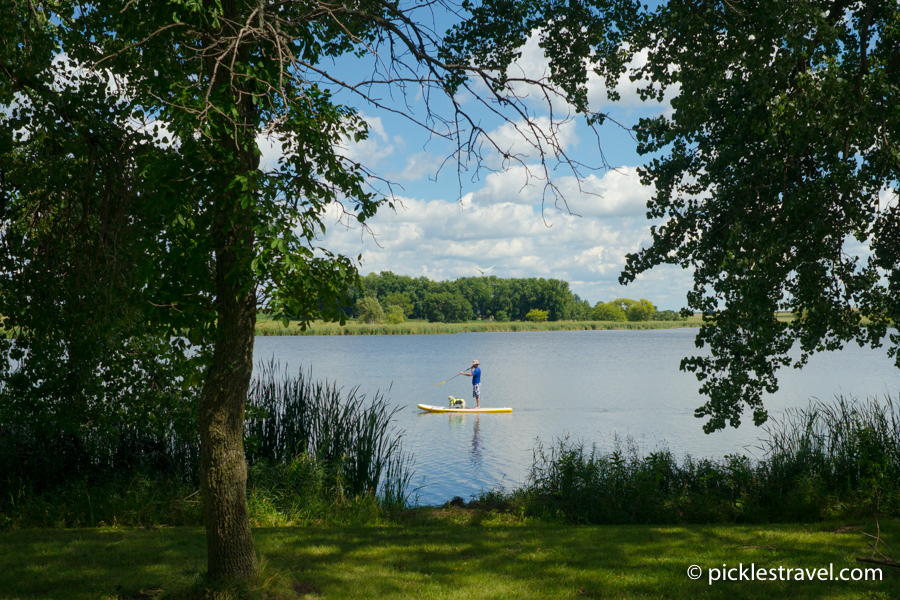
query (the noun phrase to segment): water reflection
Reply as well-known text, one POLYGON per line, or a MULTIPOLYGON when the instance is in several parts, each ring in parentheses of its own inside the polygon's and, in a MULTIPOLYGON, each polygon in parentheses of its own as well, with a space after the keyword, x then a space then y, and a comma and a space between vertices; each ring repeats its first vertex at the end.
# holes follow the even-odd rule
POLYGON ((475 415, 475 421, 473 429, 473 434, 471 446, 471 459, 473 466, 479 467, 481 466, 482 452, 480 436, 480 414, 475 415))
POLYGON ((465 415, 459 414, 448 413, 449 427, 452 432, 460 432, 464 429, 465 421, 465 415))
MULTIPOLYGON (((681 358, 699 353, 694 343, 696 330, 479 333, 450 335, 257 337, 254 353, 257 360, 277 359, 294 369, 312 366, 314 380, 331 380, 345 386, 359 385, 366 394, 389 390, 390 401, 405 408, 396 415, 397 428, 405 431, 404 447, 415 455, 416 480, 426 479, 419 501, 438 505, 457 495, 465 497, 499 485, 518 486, 527 479, 536 437, 549 444, 560 434, 597 443, 601 451, 611 451, 615 434, 643 440, 647 452, 664 443, 676 456, 715 457, 744 452, 764 433, 746 420, 742 427, 705 436, 693 411, 707 399, 698 394, 699 384, 692 374, 679 371, 681 358), (490 366, 491 392, 486 406, 512 406, 516 413, 475 415, 423 413, 415 408, 417 403, 443 405, 448 394, 468 399, 472 384, 460 377, 437 389, 433 383, 447 378, 447 363, 466 360, 474 354, 490 366)), ((884 352, 850 345, 840 352, 816 355, 802 371, 789 369, 780 372, 780 392, 764 397, 766 407, 773 416, 788 407, 806 406, 809 398, 831 399, 836 392, 864 397, 900 392, 900 372, 884 352)))

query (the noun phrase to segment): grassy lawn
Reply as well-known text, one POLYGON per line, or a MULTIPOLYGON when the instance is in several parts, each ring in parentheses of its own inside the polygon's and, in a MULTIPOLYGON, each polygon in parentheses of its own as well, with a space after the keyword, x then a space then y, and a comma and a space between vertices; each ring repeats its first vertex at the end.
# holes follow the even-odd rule
MULTIPOLYGON (((592 598, 830 598, 895 598, 900 592, 900 578, 885 569, 883 582, 843 581, 708 582, 707 568, 753 563, 763 568, 834 568, 834 572, 864 566, 854 561, 855 556, 868 556, 866 532, 875 532, 874 522, 836 524, 747 526, 615 526, 517 525, 485 522, 462 511, 437 511, 417 525, 374 527, 337 527, 263 528, 254 530, 257 547, 272 572, 290 572, 301 598, 519 599, 592 598), (704 569, 699 581, 691 581, 685 572, 694 563, 704 569)), ((0 533, 0 598, 108 599, 152 597, 141 593, 169 587, 204 569, 204 534, 199 528, 162 528, 154 530, 134 529, 21 530, 0 533)), ((900 521, 881 522, 881 534, 888 542, 900 540, 900 521)))

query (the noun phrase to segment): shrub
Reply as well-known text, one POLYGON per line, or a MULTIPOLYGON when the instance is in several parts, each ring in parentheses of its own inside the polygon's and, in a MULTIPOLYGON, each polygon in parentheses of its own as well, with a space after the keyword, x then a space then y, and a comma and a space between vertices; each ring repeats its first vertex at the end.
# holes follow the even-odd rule
POLYGON ((658 321, 681 321, 686 319, 677 312, 669 310, 665 310, 663 311, 656 311, 653 316, 651 320, 658 321))
POLYGON ((383 308, 375 297, 365 297, 359 299, 356 306, 359 316, 358 318, 360 323, 367 323, 372 324, 384 322, 385 316, 383 308))
MULTIPOLYGON (((395 428, 395 412, 383 395, 377 393, 369 403, 355 388, 345 393, 336 384, 315 382, 301 371, 293 377, 272 362, 259 367, 248 394, 245 428, 245 451, 250 473, 249 503, 254 523, 275 523, 264 514, 271 507, 281 511, 279 519, 302 519, 316 511, 316 518, 328 517, 330 508, 348 506, 369 515, 375 509, 407 506, 412 457, 402 449, 402 434, 395 428)), ((195 422, 186 427, 173 423, 155 432, 123 426, 116 436, 98 437, 87 428, 80 436, 0 424, 0 527, 58 527, 111 525, 200 524, 202 511, 195 489, 199 459, 199 441, 195 422)))
POLYGON ((646 321, 651 319, 656 312, 656 307, 648 300, 642 299, 634 303, 625 310, 626 316, 629 321, 646 321))
POLYGON ((411 299, 405 294, 394 292, 384 297, 382 303, 387 307, 392 305, 397 306, 402 310, 404 317, 407 317, 413 313, 414 305, 411 299))
POLYGON ((592 311, 591 316, 593 320, 602 321, 626 321, 626 315, 624 310, 619 306, 611 302, 609 303, 599 303, 599 301, 592 311))
POLYGON ((602 453, 595 447, 561 437, 547 450, 539 442, 534 452, 534 461, 525 487, 511 492, 492 491, 495 505, 500 494, 507 508, 524 516, 592 524, 643 523, 786 522, 813 521, 837 517, 900 516, 900 410, 888 397, 885 403, 838 398, 832 403, 813 402, 806 409, 789 409, 781 420, 773 420, 766 428, 767 436, 758 443, 763 456, 755 462, 745 456, 731 455, 718 460, 686 458, 679 463, 667 448, 642 454, 634 440, 615 438, 612 452, 602 453))
POLYGON ((459 293, 442 292, 428 295, 424 298, 423 303, 424 311, 429 322, 445 322, 449 323, 458 322, 465 322, 472 319, 474 315, 471 304, 459 293))
POLYGON ((536 322, 543 322, 547 321, 550 312, 538 309, 532 309, 526 314, 525 319, 529 321, 536 322))
POLYGON ((509 322, 510 318, 507 312, 503 310, 498 310, 495 316, 495 321, 502 322, 509 322))
POLYGON ((385 314, 385 319, 387 323, 392 324, 397 324, 405 322, 404 312, 401 307, 394 305, 388 305, 385 314))

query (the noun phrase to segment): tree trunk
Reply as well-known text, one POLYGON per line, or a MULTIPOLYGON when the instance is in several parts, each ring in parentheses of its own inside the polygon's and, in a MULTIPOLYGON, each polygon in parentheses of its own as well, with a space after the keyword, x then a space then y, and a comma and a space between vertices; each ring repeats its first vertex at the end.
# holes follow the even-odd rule
POLYGON ((256 313, 255 291, 241 293, 240 288, 232 283, 235 268, 243 261, 229 244, 217 245, 216 260, 217 312, 218 316, 216 336, 212 362, 201 393, 199 408, 199 418, 201 445, 201 489, 203 494, 208 556, 208 576, 214 581, 252 578, 256 573, 256 558, 252 541, 246 495, 247 469, 243 441, 245 404, 252 372, 254 336, 256 313))
MULTIPOLYGON (((253 202, 245 202, 255 192, 232 185, 239 175, 247 182, 260 165, 255 143, 257 112, 243 79, 232 81, 223 65, 246 59, 247 47, 237 42, 240 10, 245 4, 230 0, 221 0, 222 17, 217 28, 208 30, 204 41, 206 66, 210 90, 224 91, 234 104, 235 114, 227 109, 219 117, 214 110, 212 119, 220 119, 217 146, 218 159, 210 167, 223 170, 221 194, 211 199, 217 205, 212 234, 215 246, 216 306, 217 320, 212 362, 201 392, 199 415, 201 446, 201 488, 203 495, 208 557, 207 561, 208 577, 213 581, 253 579, 258 571, 251 533, 246 496, 247 467, 243 443, 245 404, 252 373, 256 310, 256 292, 251 264, 254 249, 253 202)), ((208 0, 207 7, 215 12, 217 2, 208 0)))

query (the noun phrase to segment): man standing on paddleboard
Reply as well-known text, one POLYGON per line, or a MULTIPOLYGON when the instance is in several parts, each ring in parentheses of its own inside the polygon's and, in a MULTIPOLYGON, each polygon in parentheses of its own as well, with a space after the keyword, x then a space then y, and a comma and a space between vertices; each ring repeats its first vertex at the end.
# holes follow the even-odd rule
POLYGON ((481 370, 479 360, 474 359, 470 368, 471 373, 467 372, 460 372, 461 375, 469 376, 473 378, 473 396, 476 401, 476 408, 480 408, 480 386, 481 370))

